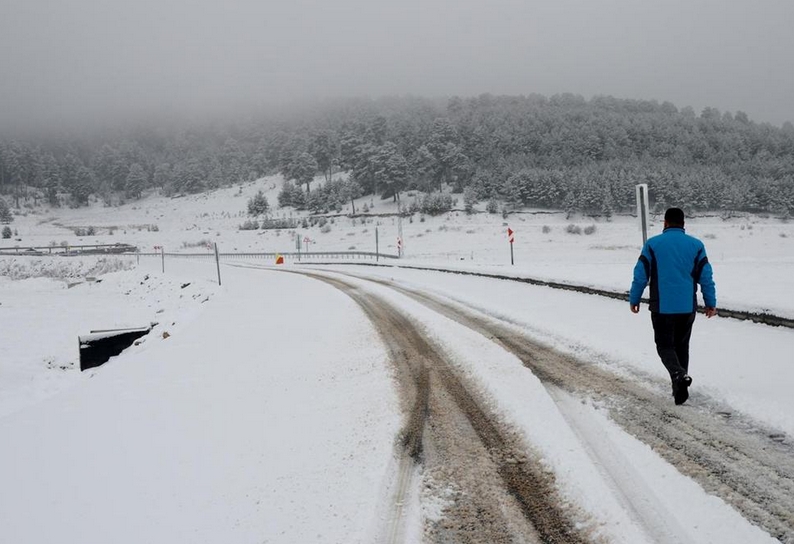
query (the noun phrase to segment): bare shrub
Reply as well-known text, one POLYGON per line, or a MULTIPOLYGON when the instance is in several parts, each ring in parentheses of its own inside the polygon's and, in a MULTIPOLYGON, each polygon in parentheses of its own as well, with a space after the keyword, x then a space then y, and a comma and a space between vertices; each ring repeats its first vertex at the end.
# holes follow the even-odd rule
POLYGON ((247 220, 239 226, 239 230, 247 231, 248 230, 255 230, 259 229, 259 225, 258 221, 254 220, 247 220))
POLYGON ((60 280, 65 280, 79 278, 87 276, 97 276, 108 273, 134 268, 134 261, 117 258, 101 258, 93 262, 81 259, 69 260, 47 258, 45 259, 22 260, 16 259, 0 259, 0 275, 15 280, 44 277, 60 280))
POLYGON ((194 242, 182 242, 182 248, 206 247, 212 244, 212 241, 209 239, 204 239, 194 242))

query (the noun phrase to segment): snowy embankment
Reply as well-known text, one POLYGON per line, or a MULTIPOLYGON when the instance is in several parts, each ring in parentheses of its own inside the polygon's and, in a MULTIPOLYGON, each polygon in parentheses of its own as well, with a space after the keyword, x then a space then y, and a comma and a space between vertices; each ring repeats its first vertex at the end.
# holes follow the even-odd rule
MULTIPOLYGON (((208 302, 193 309, 191 326, 179 326, 170 315, 146 340, 103 366, 75 377, 71 388, 0 419, 0 482, 0 541, 21 543, 68 542, 369 542, 376 529, 380 505, 384 504, 399 414, 384 351, 368 321, 346 296, 318 282, 294 276, 227 269, 228 286, 213 289, 198 273, 201 292, 213 295, 208 302)), ((41 312, 41 303, 68 307, 67 295, 85 312, 94 304, 113 308, 120 299, 141 296, 139 318, 191 295, 181 282, 197 275, 188 262, 186 267, 173 266, 169 276, 139 270, 106 276, 101 284, 85 285, 67 291, 54 289, 26 301, 41 312)), ((77 354, 75 337, 65 353, 77 354)), ((76 320, 77 311, 60 315, 76 320)), ((79 330, 80 321, 68 326, 79 330)))
POLYGON ((3 335, 0 360, 0 416, 34 403, 80 379, 78 337, 94 330, 144 327, 157 323, 150 335, 138 345, 130 348, 129 353, 144 351, 163 333, 171 334, 188 324, 202 305, 214 295, 218 287, 205 279, 195 278, 182 281, 177 277, 152 274, 139 270, 121 271, 136 266, 133 258, 95 259, 20 259, 7 257, 0 260, 0 268, 8 275, 0 277, 0 329, 3 335))

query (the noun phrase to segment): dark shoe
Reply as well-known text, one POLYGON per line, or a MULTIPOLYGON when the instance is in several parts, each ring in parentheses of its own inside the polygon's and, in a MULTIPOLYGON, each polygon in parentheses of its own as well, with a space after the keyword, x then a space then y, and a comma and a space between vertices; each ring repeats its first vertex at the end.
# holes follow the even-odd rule
POLYGON ((692 382, 691 376, 684 375, 673 380, 673 393, 675 404, 678 405, 685 403, 689 396, 688 389, 692 382))

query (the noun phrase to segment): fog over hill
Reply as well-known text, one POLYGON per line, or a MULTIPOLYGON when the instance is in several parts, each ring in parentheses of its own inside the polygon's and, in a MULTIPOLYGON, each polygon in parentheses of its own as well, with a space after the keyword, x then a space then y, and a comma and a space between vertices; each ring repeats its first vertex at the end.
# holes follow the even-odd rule
POLYGON ((477 202, 509 210, 526 206, 602 215, 633 209, 635 183, 648 183, 653 206, 681 205, 693 211, 758 212, 787 216, 794 211, 794 127, 788 122, 781 128, 754 122, 745 112, 724 112, 708 107, 699 112, 667 102, 629 100, 600 96, 589 100, 574 94, 535 96, 483 96, 442 100, 416 97, 317 101, 302 109, 271 112, 235 122, 138 124, 136 128, 48 138, 0 140, 0 192, 17 208, 44 200, 53 205, 81 206, 100 198, 110 207, 155 190, 171 195, 198 193, 280 172, 286 181, 278 203, 315 212, 328 212, 361 195, 375 195, 399 202, 402 193, 411 190, 437 194, 435 206, 448 207, 448 192, 461 193, 467 208, 477 202), (337 172, 346 172, 345 178, 311 189, 318 174, 328 180, 337 172))
POLYGON ((664 100, 699 111, 708 106, 724 111, 746 111, 751 118, 778 126, 794 119, 794 36, 791 32, 794 4, 776 0, 717 2, 713 0, 674 0, 664 3, 630 0, 575 1, 497 0, 493 2, 425 0, 395 2, 303 0, 292 2, 242 0, 226 3, 198 0, 107 2, 99 0, 46 1, 42 0, 2 0, 0 26, 0 97, 0 125, 52 129, 65 125, 78 129, 86 124, 151 115, 226 113, 314 98, 393 95, 452 96, 579 93, 587 99, 604 94, 623 98, 664 100))

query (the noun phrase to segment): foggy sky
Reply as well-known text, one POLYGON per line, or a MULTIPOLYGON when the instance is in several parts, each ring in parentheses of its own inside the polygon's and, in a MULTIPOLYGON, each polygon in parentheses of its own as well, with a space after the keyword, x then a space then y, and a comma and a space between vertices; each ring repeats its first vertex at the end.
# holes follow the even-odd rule
POLYGON ((752 119, 777 125, 794 118, 794 1, 785 0, 280 0, 0 0, 0 123, 60 123, 85 117, 133 116, 155 111, 218 111, 257 104, 321 97, 402 95, 553 94, 563 92, 670 101, 679 106, 716 107, 722 111, 745 111, 752 119))

